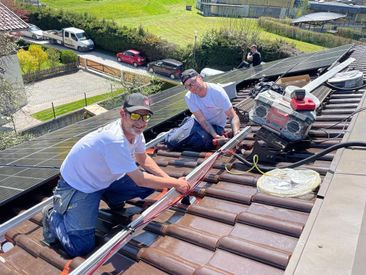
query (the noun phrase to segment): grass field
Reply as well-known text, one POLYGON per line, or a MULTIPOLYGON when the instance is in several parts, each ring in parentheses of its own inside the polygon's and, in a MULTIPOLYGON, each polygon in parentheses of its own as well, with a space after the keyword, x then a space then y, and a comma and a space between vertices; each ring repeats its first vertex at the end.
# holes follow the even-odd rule
MULTIPOLYGON (((79 109, 85 107, 85 100, 83 99, 77 101, 57 106, 55 106, 55 117, 65 114, 79 109)), ((122 90, 118 90, 116 91, 87 98, 86 100, 88 105, 108 99, 112 99, 111 98, 120 94, 124 92, 122 90)), ((51 119, 54 118, 53 108, 49 108, 33 114, 32 113, 32 117, 41 121, 46 121, 51 119)))
POLYGON ((195 32, 197 32, 197 38, 198 42, 204 33, 211 29, 217 29, 229 26, 235 26, 241 28, 251 29, 255 33, 259 33, 260 39, 272 40, 281 39, 289 43, 294 44, 296 48, 304 52, 322 51, 323 47, 283 37, 266 32, 258 28, 256 20, 250 19, 238 19, 215 17, 204 17, 194 8, 195 4, 195 0, 147 0, 143 1, 139 0, 87 0, 83 1, 77 0, 42 0, 42 2, 53 8, 62 9, 82 13, 87 12, 99 18, 103 18, 113 20, 119 24, 131 27, 137 27, 141 25, 144 29, 178 45, 183 46, 194 43, 195 32), (186 5, 192 5, 192 11, 186 11, 186 5))

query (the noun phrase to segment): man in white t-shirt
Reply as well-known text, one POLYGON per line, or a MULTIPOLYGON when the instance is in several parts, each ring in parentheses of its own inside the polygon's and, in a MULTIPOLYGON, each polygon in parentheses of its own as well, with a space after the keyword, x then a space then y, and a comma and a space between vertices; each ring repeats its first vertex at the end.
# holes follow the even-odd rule
POLYGON ((67 253, 72 257, 84 255, 90 252, 95 247, 95 230, 100 200, 104 200, 112 210, 122 209, 125 201, 137 197, 144 198, 153 193, 154 189, 159 189, 175 187, 178 192, 185 193, 189 191, 189 183, 183 178, 172 178, 159 167, 152 158, 145 153, 145 140, 142 131, 147 127, 147 123, 153 113, 150 108, 150 103, 148 98, 139 93, 135 93, 127 96, 120 112, 120 119, 86 135, 73 146, 63 163, 60 170, 60 179, 54 191, 54 197, 53 206, 43 208, 43 232, 45 241, 49 243, 59 241, 67 253), (138 169, 136 162, 145 170, 138 169))
POLYGON ((228 96, 224 89, 217 84, 205 82, 201 76, 194 69, 188 69, 182 73, 181 78, 182 82, 188 91, 185 96, 186 103, 193 116, 184 121, 180 127, 172 130, 168 133, 165 142, 169 149, 178 150, 185 150, 202 151, 214 149, 213 143, 213 139, 224 139, 224 128, 228 117, 231 124, 233 136, 240 132, 240 123, 239 118, 235 112, 228 96))

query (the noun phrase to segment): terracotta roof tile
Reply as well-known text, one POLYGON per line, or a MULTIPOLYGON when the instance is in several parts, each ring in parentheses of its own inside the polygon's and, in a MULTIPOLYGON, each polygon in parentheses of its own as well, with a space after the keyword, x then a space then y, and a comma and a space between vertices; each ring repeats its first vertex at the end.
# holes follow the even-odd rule
POLYGON ((5 4, 0 3, 0 31, 11 31, 28 28, 28 24, 25 22, 13 12, 4 5, 5 4))

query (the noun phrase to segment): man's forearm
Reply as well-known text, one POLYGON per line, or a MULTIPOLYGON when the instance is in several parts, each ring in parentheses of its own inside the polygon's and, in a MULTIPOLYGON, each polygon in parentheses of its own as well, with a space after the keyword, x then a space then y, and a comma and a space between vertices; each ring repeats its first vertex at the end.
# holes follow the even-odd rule
POLYGON ((216 137, 218 135, 212 125, 206 120, 202 122, 199 122, 203 129, 207 132, 213 137, 216 137))
POLYGON ((234 116, 231 120, 231 125, 233 133, 233 135, 235 135, 240 132, 240 121, 238 116, 234 116))
POLYGON ((156 163, 151 157, 147 155, 145 160, 144 163, 139 164, 147 171, 157 176, 165 177, 169 177, 169 175, 159 167, 156 163))

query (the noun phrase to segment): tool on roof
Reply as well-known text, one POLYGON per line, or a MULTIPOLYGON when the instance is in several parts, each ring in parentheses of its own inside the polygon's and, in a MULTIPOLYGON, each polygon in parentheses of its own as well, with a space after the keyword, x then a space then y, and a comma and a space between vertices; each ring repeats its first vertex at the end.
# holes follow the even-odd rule
MULTIPOLYGON (((158 201, 147 209, 136 219, 129 224, 126 229, 118 233, 85 261, 80 265, 70 274, 74 275, 79 274, 91 274, 95 271, 121 248, 137 233, 141 232, 144 226, 163 211, 171 206, 181 199, 185 195, 178 193, 173 187, 158 201)), ((247 136, 251 129, 250 127, 247 127, 231 139, 223 146, 187 175, 186 178, 190 185, 192 190, 211 167, 219 156, 226 151, 234 147, 247 136)))
POLYGON ((316 110, 320 105, 319 99, 311 93, 313 91, 340 71, 344 69, 356 59, 352 58, 346 60, 301 88, 294 86, 288 86, 282 94, 269 88, 257 94, 255 98, 255 105, 249 113, 250 120, 261 126, 260 130, 256 133, 254 147, 251 156, 258 155, 260 160, 272 162, 278 156, 279 152, 284 152, 297 148, 303 147, 309 130, 316 117, 316 110))

